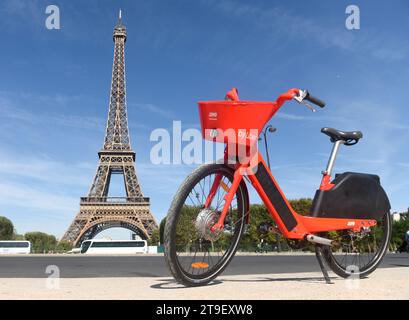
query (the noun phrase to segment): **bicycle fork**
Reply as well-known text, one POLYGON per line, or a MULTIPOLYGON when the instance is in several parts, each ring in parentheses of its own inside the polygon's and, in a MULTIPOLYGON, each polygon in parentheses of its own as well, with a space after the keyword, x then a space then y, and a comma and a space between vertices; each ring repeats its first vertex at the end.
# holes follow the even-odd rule
POLYGON ((219 187, 222 187, 226 192, 224 198, 225 202, 219 218, 216 224, 212 226, 211 231, 213 232, 217 230, 222 230, 224 227, 224 221, 229 210, 230 205, 239 186, 243 178, 243 172, 242 167, 235 171, 233 180, 232 184, 229 188, 222 180, 222 174, 217 174, 205 203, 205 208, 208 208, 211 204, 216 194, 219 187))

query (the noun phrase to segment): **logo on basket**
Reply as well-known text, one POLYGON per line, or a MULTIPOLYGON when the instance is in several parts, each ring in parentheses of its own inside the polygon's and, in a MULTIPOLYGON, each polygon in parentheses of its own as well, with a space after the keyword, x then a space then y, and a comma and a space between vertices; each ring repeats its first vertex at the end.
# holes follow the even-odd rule
POLYGON ((213 138, 217 137, 218 133, 218 130, 216 129, 211 129, 209 133, 209 135, 212 139, 213 138))
POLYGON ((209 120, 217 120, 217 116, 218 116, 217 112, 209 112, 209 120))
POLYGON ((248 130, 239 130, 238 132, 238 136, 241 140, 242 139, 257 140, 258 136, 259 135, 255 134, 252 132, 250 132, 254 130, 246 131, 248 130))

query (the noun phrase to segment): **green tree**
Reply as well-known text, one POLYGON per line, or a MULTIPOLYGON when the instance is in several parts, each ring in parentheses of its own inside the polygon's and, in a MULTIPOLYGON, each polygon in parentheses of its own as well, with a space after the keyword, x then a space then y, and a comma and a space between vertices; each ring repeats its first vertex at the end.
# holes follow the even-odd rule
POLYGON ((73 245, 69 242, 65 241, 61 241, 56 245, 55 250, 55 252, 60 253, 64 253, 71 250, 73 247, 73 245))
POLYGON ((54 252, 56 248, 57 242, 55 236, 51 235, 41 232, 29 232, 24 235, 26 240, 30 241, 32 245, 32 251, 35 253, 47 253, 54 252))
MULTIPOLYGON (((249 221, 246 231, 243 235, 239 246, 239 250, 246 251, 255 251, 261 240, 266 244, 269 251, 276 247, 279 250, 288 249, 288 245, 286 241, 280 233, 262 232, 259 229, 259 225, 264 222, 268 222, 275 226, 267 209, 263 204, 255 204, 250 206, 249 221)), ((184 205, 181 210, 176 231, 176 242, 178 246, 185 246, 178 249, 182 251, 188 251, 192 250, 191 246, 195 244, 191 240, 196 238, 196 231, 194 223, 198 214, 202 208, 186 205, 184 205)), ((312 203, 311 199, 301 198, 303 199, 290 200, 290 204, 296 212, 305 215, 309 213, 311 209, 312 203)), ((217 242, 212 244, 212 246, 218 246, 226 250, 231 241, 232 234, 225 232, 217 242)), ((163 231, 166 221, 164 218, 160 223, 159 232, 159 240, 163 243, 163 231)), ((213 248, 219 251, 219 248, 213 248)))
POLYGON ((0 240, 12 240, 14 235, 14 228, 13 224, 8 218, 0 216, 0 240))
POLYGON ((180 250, 190 251, 192 249, 191 246, 193 245, 191 240, 197 238, 196 228, 194 222, 197 216, 201 209, 201 207, 196 206, 184 205, 181 209, 176 230, 176 244, 180 250))
POLYGON ((262 240, 267 245, 269 250, 272 250, 273 246, 281 250, 282 246, 283 238, 280 234, 268 232, 260 232, 259 225, 264 222, 273 223, 273 221, 267 209, 264 205, 259 204, 255 204, 250 206, 250 223, 248 227, 247 232, 243 235, 242 240, 240 245, 240 249, 244 251, 255 251, 257 246, 262 240))
POLYGON ((166 222, 166 217, 162 219, 159 225, 159 228, 154 230, 152 233, 151 237, 148 242, 149 245, 159 245, 163 244, 164 240, 163 241, 164 230, 166 222))
POLYGON ((153 246, 157 246, 160 242, 159 229, 154 229, 152 233, 150 239, 148 241, 148 245, 153 246))
MULTIPOLYGON (((257 244, 261 242, 268 244, 270 251, 274 246, 280 251, 288 248, 287 242, 281 234, 269 232, 263 233, 259 231, 259 225, 264 222, 269 222, 274 224, 272 219, 267 209, 264 204, 255 204, 250 206, 250 222, 246 234, 244 234, 240 245, 240 249, 246 251, 255 251, 257 244)), ((295 211, 300 214, 305 215, 309 214, 312 206, 312 199, 306 198, 297 199, 289 200, 290 204, 295 211)))
POLYGON ((394 251, 400 246, 401 246, 404 240, 405 233, 409 230, 409 219, 401 219, 398 221, 394 221, 392 225, 392 236, 391 241, 390 250, 394 251))
POLYGON ((302 215, 307 215, 311 212, 312 204, 312 199, 308 198, 303 198, 299 199, 289 200, 290 204, 294 210, 298 213, 302 215))
POLYGON ((166 215, 161 221, 159 227, 159 236, 160 244, 163 244, 164 242, 164 231, 166 223, 166 215))
POLYGON ((25 240, 24 235, 20 234, 18 234, 15 232, 14 231, 13 240, 25 240))

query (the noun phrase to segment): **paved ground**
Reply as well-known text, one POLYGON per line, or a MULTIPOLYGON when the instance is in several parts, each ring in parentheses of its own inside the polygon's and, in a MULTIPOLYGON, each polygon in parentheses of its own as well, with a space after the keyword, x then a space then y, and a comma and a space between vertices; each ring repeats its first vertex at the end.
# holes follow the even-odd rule
POLYGON ((204 287, 185 288, 174 283, 173 279, 166 277, 92 278, 64 278, 56 281, 37 278, 14 278, 0 279, 0 299, 145 299, 179 299, 183 300, 194 299, 204 300, 209 299, 243 299, 250 300, 273 299, 360 299, 409 299, 409 285, 408 268, 383 268, 376 271, 367 279, 359 280, 349 280, 333 277, 334 284, 324 284, 320 273, 316 272, 283 274, 233 275, 229 276, 222 275, 214 283, 204 287))
MULTIPOLYGON (((205 287, 186 288, 175 283, 166 270, 162 256, 38 256, 0 257, 0 299, 183 299, 341 299, 409 299, 409 254, 390 254, 385 259, 381 267, 366 279, 360 280, 345 280, 330 274, 334 284, 325 284, 313 255, 301 255, 237 256, 224 274, 217 278, 215 282, 205 287), (45 272, 48 265, 58 265, 61 278, 49 278, 45 272)), ((48 271, 57 276, 52 266, 48 271)))
MULTIPOLYGON (((54 265, 59 266, 60 277, 64 278, 129 277, 159 277, 170 276, 165 264, 163 256, 156 255, 122 256, 100 256, 78 255, 31 255, 27 256, 0 256, 0 278, 44 278, 49 276, 45 273, 47 266, 54 265)), ((320 270, 314 255, 258 255, 246 256, 240 255, 236 256, 223 275, 247 275, 316 272, 320 270)), ((388 254, 384 260, 380 268, 409 267, 409 254, 388 254)))

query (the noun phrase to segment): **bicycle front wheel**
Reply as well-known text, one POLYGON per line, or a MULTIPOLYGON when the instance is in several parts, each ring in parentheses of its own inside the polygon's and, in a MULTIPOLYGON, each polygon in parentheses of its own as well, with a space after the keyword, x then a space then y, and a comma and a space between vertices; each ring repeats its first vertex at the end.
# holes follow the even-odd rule
POLYGON ((211 228, 218 220, 225 202, 225 196, 233 183, 234 170, 222 164, 207 164, 200 167, 191 173, 182 184, 174 198, 168 213, 164 233, 165 258, 168 266, 176 281, 186 286, 197 286, 207 284, 224 270, 235 254, 245 225, 244 218, 248 207, 245 182, 241 183, 231 203, 224 222, 225 226, 223 231, 211 232, 211 228), (205 209, 205 202, 214 184, 217 188, 212 203, 205 209))

